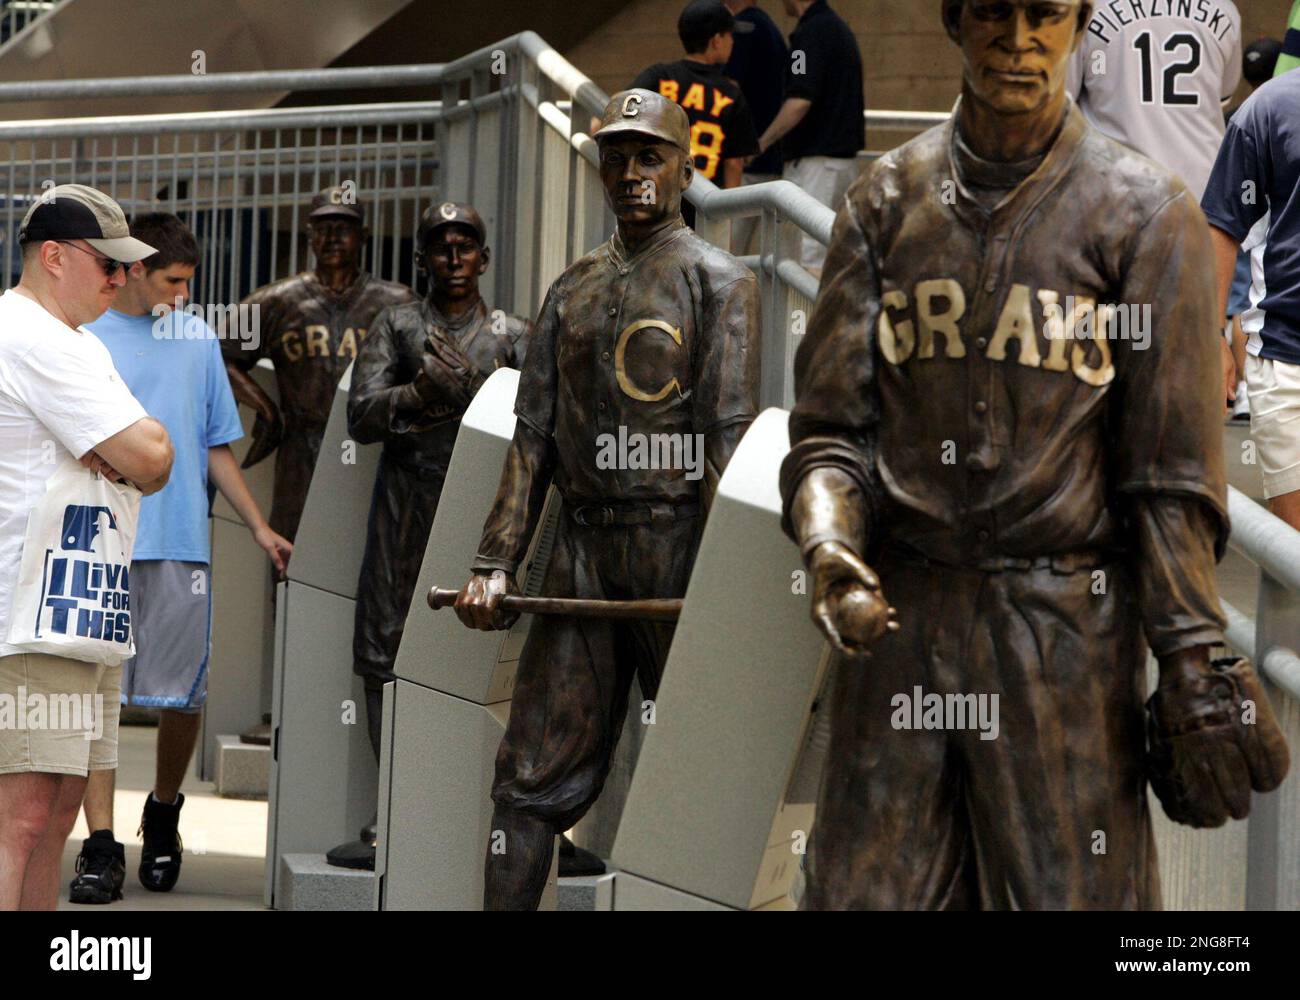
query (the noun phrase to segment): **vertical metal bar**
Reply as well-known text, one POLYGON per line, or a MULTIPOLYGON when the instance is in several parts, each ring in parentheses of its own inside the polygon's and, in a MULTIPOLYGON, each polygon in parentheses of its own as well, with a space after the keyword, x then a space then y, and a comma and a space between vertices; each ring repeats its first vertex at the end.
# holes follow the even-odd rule
POLYGON ((112 139, 110 160, 111 166, 110 189, 110 196, 117 201, 117 188, 118 142, 118 138, 115 134, 112 139))
POLYGON ((15 224, 14 173, 14 144, 11 140, 8 144, 8 155, 5 160, 6 167, 7 185, 6 212, 7 211, 5 249, 6 262, 5 273, 5 288, 10 287, 14 270, 13 263, 13 244, 17 237, 18 228, 15 224))
POLYGON ((300 236, 298 229, 299 202, 301 178, 301 129, 295 128, 294 133, 295 150, 293 199, 291 209, 291 228, 292 238, 289 275, 298 273, 297 261, 300 236))
POLYGON ((396 126, 396 137, 394 149, 393 220, 393 228, 391 240, 391 259, 388 266, 388 271, 382 276, 389 280, 398 280, 399 263, 402 178, 403 174, 403 141, 404 125, 399 122, 396 126))
POLYGON ((220 208, 220 182, 221 140, 220 133, 214 132, 210 134, 212 145, 211 154, 212 158, 211 199, 211 230, 213 237, 211 241, 213 260, 212 276, 208 286, 209 294, 206 302, 219 301, 226 255, 222 247, 223 229, 220 208))
POLYGON ((180 133, 171 133, 172 164, 170 190, 170 211, 175 215, 179 216, 179 157, 180 133))
POLYGON ((321 189, 320 173, 321 171, 321 157, 322 129, 317 126, 315 138, 315 149, 312 191, 313 195, 321 189))
POLYGON ((90 159, 90 177, 89 186, 96 188, 98 187, 98 178, 97 174, 98 170, 98 138, 91 138, 90 142, 91 146, 90 159))
POLYGON ((278 127, 274 131, 273 178, 271 224, 270 277, 273 282, 279 274, 278 249, 278 239, 280 228, 280 184, 281 180, 280 171, 281 131, 278 127))
MULTIPOLYGON (((231 246, 228 292, 225 302, 232 303, 239 301, 239 278, 241 254, 241 244, 240 191, 242 180, 241 166, 243 132, 237 130, 234 134, 234 162, 230 181, 231 203, 231 220, 230 224, 231 246)), ((256 181, 256 169, 251 175, 256 181)))
POLYGON ((262 161, 261 150, 262 132, 258 128, 254 133, 254 149, 252 183, 252 199, 250 233, 250 264, 247 284, 240 292, 240 300, 257 286, 257 270, 258 266, 261 230, 260 219, 261 187, 261 171, 262 161))
MULTIPOLYGON (((199 148, 200 136, 197 132, 192 134, 191 162, 192 174, 189 191, 189 228, 198 235, 199 165, 198 154, 199 148)), ((206 280, 206 274, 200 280, 206 280)))
MULTIPOLYGON (((411 228, 413 252, 418 251, 417 238, 421 209, 421 182, 423 171, 422 153, 423 149, 423 122, 416 122, 416 147, 413 180, 411 228)), ((417 285, 419 277, 412 254, 403 263, 403 270, 409 267, 409 287, 419 292, 417 285)))
POLYGON ((130 203, 132 207, 126 210, 129 215, 135 215, 134 205, 138 197, 138 174, 139 152, 139 135, 134 135, 132 140, 131 178, 130 203))
POLYGON ((150 178, 150 210, 156 210, 158 206, 159 176, 159 148, 160 134, 155 132, 152 137, 152 164, 150 178))
POLYGON ((340 186, 343 182, 341 161, 342 157, 342 125, 337 125, 335 131, 335 137, 334 148, 335 156, 334 179, 333 183, 340 186))
POLYGON ((382 180, 383 142, 383 125, 376 128, 376 138, 373 148, 375 158, 374 169, 373 197, 374 215, 371 226, 372 236, 368 269, 371 273, 379 273, 380 243, 382 228, 382 180))

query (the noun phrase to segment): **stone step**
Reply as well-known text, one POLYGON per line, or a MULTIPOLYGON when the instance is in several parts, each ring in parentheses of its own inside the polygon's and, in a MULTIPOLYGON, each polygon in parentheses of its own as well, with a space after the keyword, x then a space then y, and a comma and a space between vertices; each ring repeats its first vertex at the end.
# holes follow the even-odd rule
POLYGON ((370 911, 376 908, 375 873, 367 871, 361 871, 330 866, 322 854, 285 854, 280 859, 281 875, 275 908, 281 910, 314 911, 370 911))
POLYGON ((218 735, 217 740, 217 750, 215 776, 216 791, 219 796, 230 798, 266 800, 268 795, 271 758, 271 747, 241 743, 239 735, 218 735))

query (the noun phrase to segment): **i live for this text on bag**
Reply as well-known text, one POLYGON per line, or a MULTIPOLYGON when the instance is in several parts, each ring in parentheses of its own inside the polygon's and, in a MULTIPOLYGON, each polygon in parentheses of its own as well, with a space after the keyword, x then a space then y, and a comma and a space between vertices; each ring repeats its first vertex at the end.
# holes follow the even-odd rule
POLYGON ((45 494, 29 513, 18 581, 13 594, 7 642, 28 650, 113 666, 135 654, 129 602, 129 572, 142 495, 133 485, 113 483, 72 460, 66 462, 48 478, 45 494))

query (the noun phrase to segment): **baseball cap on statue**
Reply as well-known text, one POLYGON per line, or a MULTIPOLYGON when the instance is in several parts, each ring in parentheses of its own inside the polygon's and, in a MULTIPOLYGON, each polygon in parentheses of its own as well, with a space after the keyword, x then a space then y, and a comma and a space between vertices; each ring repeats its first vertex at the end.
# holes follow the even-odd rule
POLYGON ((635 88, 615 94, 605 108, 600 127, 592 137, 598 140, 626 133, 635 133, 653 136, 676 146, 685 152, 690 153, 690 123, 685 111, 676 103, 652 91, 635 88))
POLYGON ((158 252, 155 248, 131 236, 126 217, 117 202, 99 190, 78 183, 50 187, 28 210, 23 219, 19 234, 19 242, 25 244, 54 240, 82 239, 108 258, 126 263, 142 260, 158 252))
POLYGON ((737 21, 729 9, 719 0, 693 0, 684 9, 679 17, 678 26, 679 35, 684 37, 709 38, 720 33, 735 33, 746 34, 754 31, 754 25, 748 21, 737 21))
POLYGON ((355 191, 341 186, 331 186, 320 191, 312 198, 308 216, 308 220, 329 216, 336 216, 350 218, 364 225, 364 209, 356 200, 355 191))
POLYGON ((485 246, 487 236, 486 227, 479 213, 470 204, 447 202, 430 205, 422 214, 417 231, 417 247, 423 248, 431 234, 446 225, 459 224, 471 228, 477 236, 480 246, 485 246))

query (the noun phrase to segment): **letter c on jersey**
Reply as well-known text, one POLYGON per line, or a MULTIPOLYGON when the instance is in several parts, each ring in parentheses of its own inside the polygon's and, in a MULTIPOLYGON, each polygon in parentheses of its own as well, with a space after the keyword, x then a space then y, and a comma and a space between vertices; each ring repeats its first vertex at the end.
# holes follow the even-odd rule
POLYGON ((614 358, 616 378, 620 389, 629 397, 639 401, 654 402, 664 399, 674 388, 681 394, 679 381, 674 377, 655 392, 651 393, 639 388, 628 375, 625 368, 625 355, 628 344, 634 334, 642 330, 653 329, 662 331, 670 336, 678 346, 682 344, 681 331, 660 320, 640 320, 629 325, 621 333, 617 341, 614 358))

